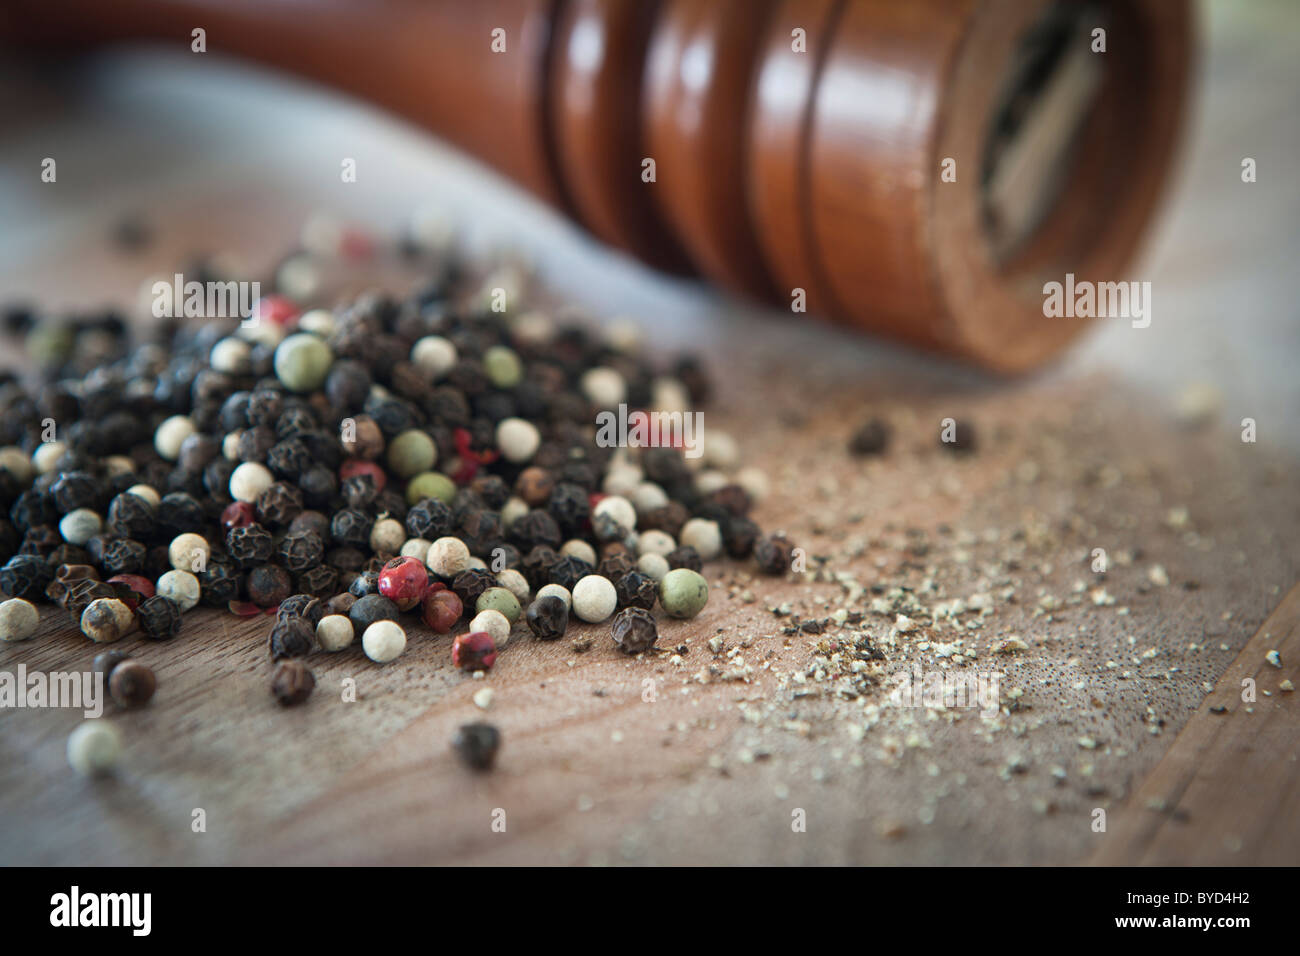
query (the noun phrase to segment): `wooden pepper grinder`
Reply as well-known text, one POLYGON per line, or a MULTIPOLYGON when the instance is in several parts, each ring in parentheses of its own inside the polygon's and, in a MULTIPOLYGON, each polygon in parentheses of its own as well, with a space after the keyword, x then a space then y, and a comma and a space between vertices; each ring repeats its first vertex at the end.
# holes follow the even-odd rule
POLYGON ((701 272, 733 290, 1009 371, 1028 369, 1061 349, 1085 321, 1043 316, 1043 284, 1073 273, 1077 280, 1123 281, 1170 164, 1183 111, 1193 37, 1192 16, 1184 0, 391 0, 383 2, 223 0, 67 0, 0 11, 0 38, 24 45, 75 46, 136 38, 190 44, 193 29, 203 27, 209 52, 233 52, 318 79, 379 103, 439 133, 568 213, 597 235, 664 269, 701 272))

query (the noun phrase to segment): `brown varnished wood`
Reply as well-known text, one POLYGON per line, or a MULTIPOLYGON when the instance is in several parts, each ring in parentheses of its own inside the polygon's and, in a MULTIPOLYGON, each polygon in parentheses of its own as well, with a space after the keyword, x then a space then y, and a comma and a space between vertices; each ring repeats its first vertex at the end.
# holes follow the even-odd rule
POLYGON ((744 0, 394 0, 369 6, 329 0, 288 4, 235 0, 122 0, 111 7, 85 0, 19 7, 0 20, 0 39, 61 46, 147 37, 187 45, 194 25, 207 29, 209 51, 241 54, 334 85, 387 107, 441 134, 585 224, 593 233, 664 269, 699 272, 729 288, 788 309, 794 287, 807 290, 812 308, 850 325, 1011 373, 1031 368, 1063 349, 1088 323, 1044 320, 1042 285, 1069 272, 1094 281, 1123 281, 1154 211, 1178 139, 1194 35, 1189 5, 1181 0, 1106 0, 1099 9, 1111 25, 1103 91, 1073 107, 1078 131, 1044 222, 1011 255, 990 237, 982 177, 983 155, 1006 76, 1026 33, 1051 5, 1050 0, 744 0), (791 50, 791 29, 806 30, 807 53, 791 50), (956 160, 958 180, 941 182, 940 162, 956 160), (493 30, 505 30, 506 52, 492 52, 493 30), (645 159, 655 163, 655 182, 642 181, 645 159))
POLYGON ((771 18, 754 82, 748 145, 747 187, 749 207, 770 273, 782 293, 792 297, 794 288, 805 290, 809 312, 836 311, 814 242, 807 214, 811 178, 807 155, 808 131, 813 115, 814 93, 838 17, 847 0, 783 0, 771 18), (795 47, 794 30, 803 30, 801 49, 795 47))
POLYGON ((752 77, 763 30, 773 5, 767 0, 667 0, 655 26, 646 65, 644 103, 647 142, 657 165, 657 182, 650 186, 665 215, 704 273, 734 290, 770 299, 773 295, 746 202, 745 134, 752 77))
POLYGON ((651 189, 641 182, 642 161, 648 156, 641 121, 641 77, 650 31, 658 11, 658 1, 630 3, 625 0, 567 0, 561 5, 555 28, 549 82, 554 137, 562 180, 573 202, 575 214, 595 235, 662 269, 677 272, 692 271, 687 256, 662 219, 651 189))

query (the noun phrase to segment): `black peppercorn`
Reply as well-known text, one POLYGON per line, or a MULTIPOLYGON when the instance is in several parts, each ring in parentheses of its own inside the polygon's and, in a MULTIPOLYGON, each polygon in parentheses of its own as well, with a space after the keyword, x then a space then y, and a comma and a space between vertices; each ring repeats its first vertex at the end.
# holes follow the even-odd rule
POLYGON ((525 614, 526 623, 536 637, 543 640, 554 640, 560 638, 566 632, 568 621, 568 606, 563 599, 552 595, 548 595, 538 598, 529 605, 525 614))
POLYGON ((70 471, 61 475, 51 488, 51 493, 59 510, 65 513, 81 508, 96 509, 98 504, 103 500, 103 486, 93 475, 80 471, 70 471))
POLYGON ((281 542, 277 551, 280 562, 292 573, 302 573, 321 564, 324 557, 324 542, 315 531, 289 533, 281 542))
POLYGON ((523 557, 520 563, 520 569, 534 590, 538 589, 550 582, 551 570, 561 557, 553 548, 542 546, 531 548, 523 557))
POLYGON ((501 735, 497 728, 487 723, 472 723, 461 726, 453 739, 453 746, 465 764, 476 770, 488 770, 493 766, 500 744, 501 735))
POLYGON ((324 605, 318 598, 311 594, 305 593, 298 593, 291 596, 282 601, 277 610, 277 619, 293 616, 302 617, 314 628, 324 614, 324 605))
POLYGON ((42 525, 29 528, 20 546, 19 553, 24 554, 36 555, 47 559, 62 542, 60 534, 53 526, 42 525))
POLYGON ((616 584, 620 579, 637 565, 626 548, 606 554, 602 559, 598 567, 598 573, 616 584))
POLYGON ((265 456, 265 464, 277 477, 289 479, 295 478, 311 468, 317 463, 301 438, 295 436, 281 440, 267 450, 265 456))
POLYGON ((258 524, 251 524, 233 528, 227 533, 226 540, 227 550, 233 560, 242 567, 246 569, 268 562, 273 552, 274 542, 272 534, 258 524))
POLYGON ((759 538, 754 547, 754 556, 761 570, 771 575, 781 575, 792 569, 793 553, 793 545, 784 535, 775 533, 759 538))
POLYGON ((259 388, 250 395, 246 412, 249 423, 254 426, 273 426, 283 413, 284 407, 283 394, 277 390, 266 388, 259 388))
POLYGON ((882 454, 888 447, 891 436, 891 429, 886 422, 878 418, 871 418, 862 424, 852 435, 848 444, 849 451, 854 455, 862 457, 882 454))
POLYGON ((368 549, 370 535, 373 524, 373 518, 362 511, 355 509, 343 509, 335 514, 331 521, 331 535, 337 543, 368 549))
POLYGON ((976 437, 974 427, 968 420, 953 421, 951 429, 945 427, 940 434, 940 445, 944 450, 954 453, 968 453, 974 451, 976 447, 976 437))
POLYGON ((271 693, 282 706, 294 706, 306 701, 314 689, 315 681, 314 675, 300 660, 284 660, 277 665, 272 677, 271 693))
POLYGON ((306 656, 312 649, 315 633, 314 628, 305 618, 295 615, 279 615, 271 630, 269 638, 270 653, 275 660, 306 656))
MULTIPOLYGON (((138 571, 144 566, 147 553, 146 547, 138 541, 126 538, 115 538, 103 542, 99 563, 103 572, 109 576, 125 573, 133 573, 138 571)), ((91 549, 92 558, 95 552, 91 549)))
POLYGON ((0 570, 0 588, 11 597, 23 598, 32 601, 39 601, 44 594, 46 588, 54 578, 54 571, 46 561, 37 555, 19 554, 10 559, 0 570))
POLYGON ((371 594, 378 594, 379 570, 365 570, 355 575, 347 591, 358 598, 371 594))
POLYGON ((132 708, 142 706, 150 700, 155 692, 157 684, 156 677, 150 668, 134 660, 125 660, 118 663, 107 676, 110 696, 119 707, 132 708))
POLYGON ((92 669, 94 673, 103 673, 106 684, 111 678, 112 671, 120 664, 129 659, 129 655, 125 651, 115 650, 110 650, 99 653, 95 656, 92 663, 92 669))
POLYGON ((432 498, 424 498, 408 511, 405 521, 406 532, 412 537, 433 541, 440 537, 449 536, 454 525, 453 516, 450 507, 440 500, 432 498))
POLYGON ((451 588, 461 600, 464 608, 473 608, 482 594, 490 588, 497 586, 495 575, 488 570, 477 568, 470 568, 456 575, 451 584, 451 588))
POLYGON ((686 507, 678 501, 670 501, 665 505, 649 510, 643 515, 639 515, 639 525, 642 530, 660 530, 675 538, 679 535, 682 527, 690 515, 686 507))
MULTIPOLYGON (((297 481, 304 500, 304 504, 312 508, 326 508, 338 489, 338 482, 333 470, 322 465, 314 465, 299 475, 297 481)), ((328 520, 325 528, 328 530, 328 520)))
POLYGON ((510 539, 522 549, 526 550, 541 546, 553 549, 558 549, 563 540, 559 526, 550 513, 540 510, 533 510, 514 521, 509 528, 510 539))
POLYGON ((271 448, 276 444, 277 438, 275 432, 271 427, 264 425, 246 429, 240 432, 236 445, 236 454, 241 462, 264 462, 271 448))
POLYGON ((336 570, 326 565, 322 564, 308 569, 297 576, 296 581, 299 590, 319 597, 331 594, 336 590, 338 582, 338 574, 336 570))
POLYGON ((672 551, 666 556, 670 569, 686 568, 698 572, 702 570, 702 562, 700 556, 694 547, 687 545, 682 545, 672 551))
POLYGON ((362 473, 351 475, 343 480, 340 487, 340 493, 349 508, 363 510, 373 503, 378 495, 379 489, 374 476, 370 474, 362 473))
POLYGON ((240 598, 242 586, 242 576, 237 567, 224 561, 209 561, 208 565, 197 574, 201 589, 201 601, 205 606, 223 607, 240 598))
POLYGON ((280 527, 286 525, 303 510, 302 496, 296 487, 280 480, 270 485, 259 495, 255 503, 255 508, 260 522, 271 527, 280 527))
POLYGON ((615 585, 619 607, 637 607, 647 610, 652 609, 657 599, 658 585, 654 579, 636 570, 631 570, 622 576, 615 585))
POLYGON ((494 511, 499 511, 504 505, 511 495, 511 489, 500 476, 491 474, 477 476, 471 486, 484 502, 486 506, 494 511))
POLYGON ((724 547, 728 555, 734 559, 743 559, 750 555, 761 532, 758 525, 750 519, 743 517, 735 517, 721 528, 724 547))
POLYGON ((492 511, 477 511, 469 514, 461 522, 459 536, 473 555, 483 558, 489 557, 493 549, 502 543, 502 527, 500 517, 492 511))
POLYGON ((141 629, 145 636, 152 640, 159 641, 175 637, 181 629, 181 611, 178 605, 164 596, 156 595, 139 604, 135 612, 141 629))
POLYGON ((566 555, 559 558, 550 570, 550 583, 558 584, 572 591, 577 582, 583 577, 593 573, 595 569, 591 564, 573 555, 566 555))
POLYGON ((153 532, 155 522, 153 509, 147 500, 135 494, 123 493, 114 497, 109 504, 106 522, 106 530, 112 535, 143 540, 149 538, 153 532))
POLYGON ((640 607, 628 607, 621 611, 614 617, 612 625, 612 637, 618 649, 629 655, 642 653, 650 649, 658 638, 656 622, 650 612, 640 607))
POLYGON ((590 516, 589 494, 581 485, 570 482, 563 482, 555 485, 548 502, 547 509, 565 535, 572 535, 580 531, 590 516))
POLYGON ((191 494, 184 492, 174 492, 163 496, 157 508, 156 518, 159 525, 168 532, 176 534, 203 529, 205 518, 203 507, 191 494))
POLYGON ((355 596, 347 592, 343 592, 330 597, 325 603, 325 611, 326 615, 342 615, 346 616, 357 599, 355 596))
POLYGON ((288 573, 284 569, 272 564, 264 564, 252 569, 249 573, 247 581, 247 590, 250 601, 261 607, 275 607, 292 593, 292 581, 288 573))
POLYGON ((352 604, 347 613, 353 625, 356 636, 360 637, 368 626, 380 620, 397 620, 400 613, 397 604, 388 598, 378 594, 369 594, 359 598, 352 604))

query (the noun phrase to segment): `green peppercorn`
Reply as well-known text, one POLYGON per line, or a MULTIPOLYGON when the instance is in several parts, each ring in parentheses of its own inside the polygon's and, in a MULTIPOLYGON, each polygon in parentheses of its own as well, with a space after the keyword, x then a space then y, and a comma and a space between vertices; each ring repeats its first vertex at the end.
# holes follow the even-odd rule
POLYGON ((437 447, 429 434, 418 429, 408 429, 395 436, 387 447, 387 463, 392 470, 403 478, 410 478, 430 470, 437 459, 437 447))
POLYGON ((430 471, 425 471, 410 479, 406 487, 405 498, 408 505, 414 506, 424 499, 434 499, 449 505, 456 498, 457 487, 449 477, 441 473, 430 471))
POLYGON ((495 387, 503 389, 511 389, 519 384, 523 376, 523 369, 518 354, 506 346, 492 346, 483 353, 482 363, 485 374, 495 387))
POLYGON ((502 587, 490 587, 479 596, 475 604, 476 613, 481 613, 486 610, 496 610, 503 614, 512 625, 521 617, 521 608, 517 597, 509 589, 502 587))
POLYGON ((686 568, 678 568, 667 573, 659 583, 659 599, 666 613, 675 618, 690 618, 695 616, 706 606, 708 599, 708 585, 704 577, 696 571, 686 568))
POLYGON ((333 363, 333 354, 325 341, 318 336, 308 333, 297 333, 287 337, 277 346, 274 357, 275 376, 290 390, 299 393, 315 391, 323 385, 333 363))

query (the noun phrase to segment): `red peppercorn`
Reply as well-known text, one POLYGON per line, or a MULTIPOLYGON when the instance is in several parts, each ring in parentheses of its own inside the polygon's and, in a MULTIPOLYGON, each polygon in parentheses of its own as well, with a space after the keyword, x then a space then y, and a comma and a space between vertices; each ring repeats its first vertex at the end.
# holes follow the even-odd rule
POLYGON ((379 593, 393 601, 401 611, 407 611, 419 604, 428 589, 428 573, 423 562, 412 556, 392 558, 379 572, 378 585, 379 593))
POLYGON ((425 623, 436 632, 442 634, 449 633, 463 613, 463 603, 458 595, 453 591, 445 589, 440 582, 437 590, 431 588, 426 594, 422 603, 422 617, 425 623))
POLYGON ((296 320, 300 313, 298 306, 285 296, 273 294, 261 298, 253 304, 252 315, 258 319, 268 321, 278 326, 285 326, 296 320))
POLYGON ((452 649, 452 660, 454 665, 468 671, 491 669, 497 655, 496 645, 490 635, 485 632, 472 632, 458 636, 454 641, 452 649))
POLYGON ((141 602, 156 595, 154 582, 143 576, 134 574, 120 574, 109 578, 107 583, 112 585, 117 584, 123 585, 131 593, 123 593, 120 589, 118 592, 119 596, 133 611, 141 602))
POLYGON ((227 506, 223 511, 220 517, 220 523, 224 531, 228 532, 233 528, 249 526, 256 520, 255 508, 251 502, 237 501, 227 506))
POLYGON ((340 483, 353 476, 360 475, 367 475, 374 479, 376 493, 384 491, 386 483, 386 473, 380 465, 372 461, 350 459, 342 463, 339 469, 339 475, 340 483))

